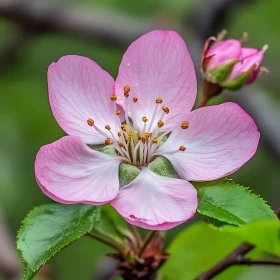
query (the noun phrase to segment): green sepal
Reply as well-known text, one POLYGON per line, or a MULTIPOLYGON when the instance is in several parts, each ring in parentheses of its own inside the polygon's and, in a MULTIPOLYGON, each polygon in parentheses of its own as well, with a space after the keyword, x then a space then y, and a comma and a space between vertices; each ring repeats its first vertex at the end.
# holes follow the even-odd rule
POLYGON ((134 180, 139 174, 141 170, 134 166, 129 164, 121 163, 119 167, 119 181, 120 187, 121 187, 128 184, 134 180))
POLYGON ((232 80, 228 81, 226 81, 220 85, 223 87, 223 88, 234 91, 238 90, 243 87, 248 79, 253 73, 254 69, 255 71, 255 66, 253 66, 246 72, 245 72, 236 78, 232 80))
POLYGON ((150 163, 149 162, 148 168, 152 171, 161 176, 169 177, 174 178, 179 178, 179 177, 172 165, 168 159, 162 156, 160 156, 158 157, 150 163))
POLYGON ((239 62, 238 60, 235 60, 231 61, 215 68, 207 72, 206 71, 205 77, 207 81, 215 84, 215 83, 219 84, 226 80, 226 79, 229 75, 234 65, 239 62))

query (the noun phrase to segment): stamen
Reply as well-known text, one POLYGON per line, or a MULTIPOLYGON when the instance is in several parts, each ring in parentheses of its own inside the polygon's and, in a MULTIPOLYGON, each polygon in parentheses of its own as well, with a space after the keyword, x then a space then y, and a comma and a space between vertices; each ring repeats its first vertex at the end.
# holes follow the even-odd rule
POLYGON ((124 143, 120 142, 118 142, 119 146, 119 147, 124 148, 125 147, 124 143))
POLYGON ((165 106, 162 106, 162 110, 167 114, 169 114, 169 108, 165 106))
POLYGON ((107 126, 106 124, 105 129, 110 130, 111 130, 111 128, 108 124, 107 126))
POLYGON ((143 122, 147 122, 148 120, 149 119, 145 116, 143 116, 142 119, 143 122))
POLYGON ((163 99, 159 97, 156 99, 156 103, 159 104, 161 104, 163 101, 163 99))
POLYGON ((189 127, 189 123, 187 121, 183 121, 181 125, 182 130, 183 129, 187 129, 189 127))
POLYGON ((133 101, 136 103, 138 100, 138 98, 137 97, 133 97, 133 101))
POLYGON ((120 137, 122 136, 122 132, 120 131, 116 134, 120 137))
POLYGON ((157 144, 159 140, 158 139, 157 137, 154 137, 152 140, 153 143, 157 144))
POLYGON ((141 141, 144 143, 146 143, 148 140, 148 138, 146 134, 143 134, 141 137, 141 141))
POLYGON ((159 120, 157 124, 160 129, 164 124, 164 123, 161 119, 160 122, 159 120))
POLYGON ((94 124, 94 120, 90 118, 87 120, 87 124, 92 127, 94 124))
POLYGON ((111 98, 112 101, 117 101, 117 96, 114 94, 112 94, 110 98, 111 98))
POLYGON ((130 87, 127 83, 124 87, 124 95, 125 97, 129 97, 130 87))
POLYGON ((128 127, 128 125, 121 125, 121 128, 123 131, 127 131, 128 127))
POLYGON ((180 152, 181 151, 185 151, 186 149, 186 147, 182 145, 182 146, 179 147, 180 152))
POLYGON ((121 111, 120 110, 116 110, 116 112, 115 112, 118 117, 121 113, 121 111))
POLYGON ((110 145, 113 144, 112 140, 110 138, 106 138, 105 143, 106 145, 110 145))

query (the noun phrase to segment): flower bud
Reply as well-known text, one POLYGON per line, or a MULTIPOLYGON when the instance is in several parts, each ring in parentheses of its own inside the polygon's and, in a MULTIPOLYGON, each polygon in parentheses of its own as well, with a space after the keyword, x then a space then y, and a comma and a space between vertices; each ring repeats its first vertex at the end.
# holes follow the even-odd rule
POLYGON ((239 89, 246 84, 249 84, 255 81, 261 72, 261 66, 263 59, 265 51, 268 47, 266 44, 261 51, 251 48, 242 48, 241 50, 240 61, 234 65, 229 76, 227 78, 222 84, 222 87, 231 90, 235 90, 239 89))
POLYGON ((229 75, 231 70, 236 63, 238 63, 241 52, 241 45, 240 41, 232 39, 223 41, 219 41, 215 38, 212 37, 207 40, 205 44, 204 49, 202 56, 201 67, 204 77, 208 82, 213 83, 220 83, 224 81, 229 75), (211 45, 211 41, 215 41, 211 45))
POLYGON ((249 84, 255 81, 260 74, 264 69, 261 65, 266 50, 268 46, 266 44, 261 51, 253 48, 246 48, 241 46, 247 37, 245 32, 241 40, 230 39, 228 40, 222 40, 225 35, 225 30, 216 37, 210 37, 206 42, 203 51, 201 61, 201 70, 204 80, 204 87, 203 89, 205 100, 217 95, 224 89, 237 90, 246 84, 249 84))

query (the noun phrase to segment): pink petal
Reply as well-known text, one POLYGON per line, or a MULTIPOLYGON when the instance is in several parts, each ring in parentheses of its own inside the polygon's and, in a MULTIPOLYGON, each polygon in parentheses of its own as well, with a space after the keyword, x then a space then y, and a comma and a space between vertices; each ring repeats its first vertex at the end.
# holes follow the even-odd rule
POLYGON ((163 146, 159 148, 158 153, 166 157, 171 163, 181 178, 190 181, 212 181, 228 175, 236 171, 242 166, 255 154, 258 144, 260 135, 254 122, 250 116, 240 107, 236 104, 232 103, 225 103, 220 105, 204 107, 191 112, 187 120, 189 123, 189 128, 185 129, 180 128, 173 132, 163 146), (186 147, 186 151, 178 151, 181 145, 186 147))
POLYGON ((118 196, 110 203, 128 223, 152 230, 166 230, 174 227, 188 220, 194 216, 198 205, 196 189, 188 182, 183 180, 160 176, 151 171, 147 168, 143 168, 137 178, 127 185, 121 188, 118 196))
MULTIPOLYGON (((116 93, 121 100, 120 104, 124 105, 123 87, 127 84, 131 87, 130 98, 138 97, 139 101, 132 104, 130 111, 133 111, 137 117, 136 126, 140 127, 144 124, 141 121, 142 116, 146 116, 150 120, 156 105, 155 100, 159 97, 163 99, 163 105, 169 107, 170 112, 165 119, 166 124, 173 122, 178 115, 190 111, 193 106, 196 96, 197 87, 194 67, 184 40, 175 31, 155 30, 141 37, 130 45, 123 57, 116 82, 116 93)), ((162 113, 161 109, 159 109, 156 119, 157 121, 162 113)))
POLYGON ((54 115, 61 128, 68 134, 74 136, 80 136, 86 143, 95 144, 104 142, 105 137, 100 134, 92 127, 87 124, 87 119, 92 118, 97 126, 107 132, 104 127, 107 123, 113 128, 117 126, 117 119, 114 112, 113 102, 111 101, 110 97, 114 91, 114 81, 112 77, 97 64, 88 58, 74 55, 69 55, 59 59, 57 63, 52 63, 49 68, 48 73, 48 83, 50 104, 54 115))
POLYGON ((241 50, 241 54, 239 59, 244 59, 244 58, 255 54, 258 53, 258 50, 253 48, 242 48, 241 50))
POLYGON ((119 165, 122 160, 118 157, 112 157, 90 149, 79 137, 73 136, 65 136, 57 141, 42 147, 37 154, 35 164, 35 176, 38 184, 44 193, 52 199, 61 203, 68 204, 84 203, 96 205, 103 204, 114 199, 117 195, 119 190, 118 171, 119 165))
POLYGON ((264 54, 264 51, 260 51, 250 56, 248 56, 241 61, 234 65, 232 69, 231 73, 227 79, 227 81, 230 81, 237 78, 241 75, 252 69, 253 66, 257 67, 256 68, 254 72, 258 72, 262 62, 264 54))
POLYGON ((207 69, 208 71, 222 65, 238 59, 241 53, 241 44, 238 40, 230 39, 231 40, 227 40, 219 42, 214 43, 209 49, 205 56, 205 58, 212 57, 208 64, 207 65, 207 69))

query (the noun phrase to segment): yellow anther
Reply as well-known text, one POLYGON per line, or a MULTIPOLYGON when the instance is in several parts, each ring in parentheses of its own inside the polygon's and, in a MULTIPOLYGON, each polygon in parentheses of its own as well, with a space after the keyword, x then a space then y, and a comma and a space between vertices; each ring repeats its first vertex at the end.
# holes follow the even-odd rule
POLYGON ((149 119, 145 116, 143 116, 142 119, 143 122, 147 122, 148 120, 149 119))
POLYGON ((112 94, 111 97, 110 97, 112 101, 116 101, 117 100, 117 96, 114 94, 112 94))
POLYGON ((128 127, 128 125, 121 125, 121 128, 123 131, 127 131, 128 127))
POLYGON ((121 142, 117 143, 120 145, 118 146, 122 148, 126 146, 121 142))
POLYGON ((106 138, 105 143, 107 145, 111 145, 113 143, 111 139, 110 138, 106 138))
POLYGON ((122 132, 120 131, 116 134, 120 137, 122 136, 122 132))
POLYGON ((131 140, 131 136, 126 136, 125 139, 126 141, 130 141, 131 140))
POLYGON ((169 108, 165 106, 162 106, 162 110, 167 114, 169 113, 169 108))
POLYGON ((181 125, 182 130, 183 129, 187 129, 189 127, 189 123, 187 121, 183 121, 181 125))
POLYGON ((125 97, 129 97, 130 87, 130 86, 126 84, 124 87, 124 95, 125 97))
POLYGON ((141 136, 141 141, 144 143, 148 141, 148 139, 147 134, 146 136, 145 134, 141 136))
POLYGON ((156 137, 155 136, 152 140, 153 143, 157 144, 158 142, 158 138, 156 137))
POLYGON ((145 135, 149 138, 151 134, 151 132, 145 132, 145 135))
POLYGON ((180 152, 181 151, 185 151, 186 149, 186 147, 182 145, 182 146, 179 147, 180 152))
POLYGON ((93 126, 94 124, 94 120, 90 118, 87 120, 87 124, 90 126, 93 126))
POLYGON ((110 130, 111 130, 111 128, 108 124, 107 126, 106 124, 105 129, 110 130))
POLYGON ((115 112, 118 117, 121 113, 121 111, 120 110, 116 110, 116 112, 115 112))
POLYGON ((157 124, 158 126, 160 129, 164 124, 164 122, 160 120, 160 122, 159 120, 157 124))
POLYGON ((133 101, 136 103, 138 100, 138 98, 137 97, 133 97, 133 101))
POLYGON ((159 104, 161 104, 163 101, 163 99, 159 97, 156 99, 156 103, 159 104))

